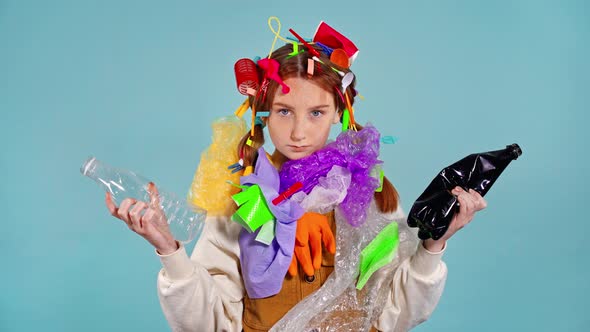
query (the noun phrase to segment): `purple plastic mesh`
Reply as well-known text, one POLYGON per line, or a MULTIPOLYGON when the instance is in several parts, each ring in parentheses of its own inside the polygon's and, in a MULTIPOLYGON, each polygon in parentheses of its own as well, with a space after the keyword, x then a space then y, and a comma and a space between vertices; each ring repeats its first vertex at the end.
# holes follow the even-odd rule
POLYGON ((379 139, 380 135, 377 129, 368 124, 364 129, 357 132, 349 130, 340 134, 335 141, 330 143, 320 150, 304 158, 285 162, 280 171, 280 192, 283 192, 296 182, 303 182, 303 190, 307 194, 317 185, 320 177, 325 177, 332 167, 336 165, 346 168, 351 172, 351 183, 344 200, 339 206, 348 223, 354 226, 362 225, 366 218, 366 211, 369 206, 375 190, 379 185, 379 180, 369 175, 371 170, 376 164, 383 163, 378 159, 379 149, 379 139))

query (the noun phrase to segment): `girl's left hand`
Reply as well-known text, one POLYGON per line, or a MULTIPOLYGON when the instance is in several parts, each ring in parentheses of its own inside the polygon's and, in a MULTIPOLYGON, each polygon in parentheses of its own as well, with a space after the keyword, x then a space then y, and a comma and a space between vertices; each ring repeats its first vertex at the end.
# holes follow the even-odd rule
POLYGON ((453 218, 446 233, 438 240, 428 239, 424 241, 424 246, 427 250, 435 252, 441 251, 445 245, 446 241, 454 235, 458 231, 464 227, 473 220, 475 213, 486 208, 487 204, 486 200, 476 191, 470 188, 468 192, 457 186, 450 192, 455 195, 456 195, 460 205, 459 209, 459 213, 455 213, 453 218))

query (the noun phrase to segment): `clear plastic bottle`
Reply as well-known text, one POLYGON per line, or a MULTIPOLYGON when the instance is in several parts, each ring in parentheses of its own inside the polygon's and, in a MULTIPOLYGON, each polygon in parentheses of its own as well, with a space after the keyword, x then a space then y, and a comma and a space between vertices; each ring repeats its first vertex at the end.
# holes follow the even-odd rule
MULTIPOLYGON (((89 157, 82 165, 80 169, 81 173, 97 182, 102 188, 111 193, 113 199, 118 206, 125 198, 134 198, 145 202, 150 203, 150 196, 147 188, 150 182, 147 178, 128 170, 115 168, 98 160, 94 157, 89 157)), ((179 199, 172 193, 166 192, 158 187, 160 207, 165 214, 171 232, 175 239, 184 243, 188 243, 199 237, 203 227, 203 223, 206 216, 206 211, 198 207, 183 199, 179 199)))

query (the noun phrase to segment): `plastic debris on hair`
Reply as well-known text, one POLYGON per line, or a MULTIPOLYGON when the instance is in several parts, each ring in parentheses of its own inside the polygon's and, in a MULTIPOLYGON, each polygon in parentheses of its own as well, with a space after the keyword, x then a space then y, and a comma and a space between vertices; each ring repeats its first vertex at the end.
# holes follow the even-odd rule
POLYGON ((342 34, 324 22, 322 21, 319 25, 312 39, 315 43, 320 43, 335 50, 336 49, 342 49, 347 55, 351 63, 354 61, 359 51, 355 44, 342 34))
POLYGON ((246 58, 242 58, 237 61, 234 66, 234 70, 236 78, 237 87, 239 92, 244 95, 248 95, 251 90, 256 90, 259 88, 259 84, 258 73, 256 65, 251 59, 246 58))
POLYGON ((349 57, 343 49, 336 49, 331 53, 330 57, 330 61, 335 64, 343 68, 344 68, 348 69, 351 65, 349 57))
POLYGON ((232 174, 244 169, 244 163, 243 159, 239 159, 239 161, 229 166, 228 167, 229 171, 230 169, 232 174))
POLYGON ((279 62, 275 59, 270 59, 266 58, 258 61, 258 65, 266 72, 264 74, 266 78, 271 79, 277 82, 282 88, 282 93, 285 94, 289 93, 290 89, 288 85, 286 85, 278 73, 279 69, 279 62))
POLYGON ((260 125, 263 129, 266 126, 262 118, 262 117, 258 114, 262 112, 257 112, 257 116, 255 118, 255 125, 260 125))
POLYGON ((334 49, 331 48, 327 46, 320 42, 316 41, 315 44, 316 45, 318 45, 326 55, 327 57, 331 57, 330 56, 334 50, 334 49))
POLYGON ((286 58, 288 59, 292 57, 296 56, 304 52, 306 50, 302 48, 300 49, 298 44, 297 42, 293 42, 292 44, 293 46, 293 50, 286 58))
POLYGON ((245 98, 247 99, 238 107, 234 113, 237 117, 241 118, 245 112, 249 109, 250 105, 249 98, 245 98))
POLYGON ((350 121, 350 115, 348 109, 344 109, 342 116, 342 132, 344 132, 348 130, 350 121))
POLYGON ((289 29, 289 30, 300 42, 304 44, 304 45, 313 56, 319 58, 320 56, 319 52, 314 48, 305 40, 292 29, 289 29))
POLYGON ((315 61, 312 59, 308 59, 307 68, 307 73, 309 76, 313 76, 314 72, 315 65, 315 61))
POLYGON ((342 79, 341 84, 343 93, 345 93, 347 89, 353 81, 354 79, 354 74, 351 72, 347 72, 342 79))
POLYGON ((265 77, 262 82, 261 87, 259 91, 258 97, 263 104, 265 102, 267 90, 268 90, 269 80, 265 77))

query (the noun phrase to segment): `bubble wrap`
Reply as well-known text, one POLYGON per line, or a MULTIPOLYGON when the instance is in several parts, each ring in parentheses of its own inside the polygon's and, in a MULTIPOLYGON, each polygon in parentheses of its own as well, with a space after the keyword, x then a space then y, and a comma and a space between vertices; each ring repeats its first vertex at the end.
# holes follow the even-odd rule
POLYGON ((401 262, 412 255, 416 250, 419 241, 414 230, 408 227, 400 207, 394 214, 385 215, 379 211, 373 199, 367 212, 367 222, 355 228, 343 219, 342 212, 336 209, 335 218, 337 225, 337 232, 336 236, 337 246, 334 271, 329 277, 321 288, 307 297, 290 310, 270 331, 367 331, 380 315, 386 300, 390 293, 390 285, 392 281, 394 272, 401 262), (393 261, 375 273, 368 281, 362 290, 357 291, 356 284, 359 272, 359 254, 381 230, 392 221, 398 223, 400 243, 395 257, 393 261))
POLYGON ((241 190, 225 182, 228 180, 234 183, 239 183, 241 172, 237 172, 232 174, 228 167, 238 161, 236 149, 241 138, 247 130, 245 121, 233 115, 217 119, 212 125, 212 143, 201 155, 201 159, 189 190, 187 199, 194 204, 207 210, 208 215, 231 215, 232 211, 230 210, 235 208, 228 199, 232 195, 237 193, 241 190))
POLYGON ((373 323, 380 315, 386 300, 390 293, 390 286, 393 279, 393 273, 402 261, 414 254, 419 241, 414 229, 408 227, 402 212, 398 209, 394 214, 385 215, 380 212, 373 200, 367 212, 368 216, 367 222, 355 228, 343 220, 342 214, 337 209, 335 215, 337 225, 336 238, 336 254, 334 258, 334 271, 328 278, 322 287, 301 301, 273 326, 272 331, 368 331, 373 323), (359 257, 360 253, 382 229, 392 221, 398 223, 400 243, 395 257, 391 263, 382 268, 373 275, 362 290, 357 291, 356 284, 359 272, 359 257))
POLYGON ((319 183, 319 179, 323 177, 336 165, 348 169, 351 175, 351 182, 346 196, 338 207, 346 219, 351 225, 356 226, 363 224, 366 219, 366 212, 375 191, 379 186, 379 181, 370 175, 370 171, 376 165, 382 163, 378 158, 379 148, 379 139, 380 135, 377 129, 369 124, 363 129, 357 132, 349 130, 340 134, 335 141, 328 144, 323 148, 304 158, 285 162, 280 171, 282 193, 296 182, 303 182, 303 192, 308 193, 319 183))

